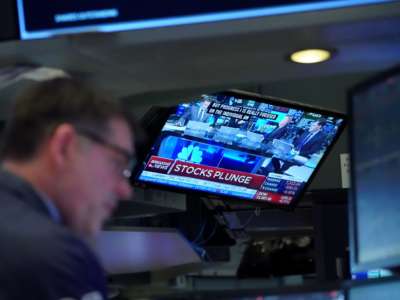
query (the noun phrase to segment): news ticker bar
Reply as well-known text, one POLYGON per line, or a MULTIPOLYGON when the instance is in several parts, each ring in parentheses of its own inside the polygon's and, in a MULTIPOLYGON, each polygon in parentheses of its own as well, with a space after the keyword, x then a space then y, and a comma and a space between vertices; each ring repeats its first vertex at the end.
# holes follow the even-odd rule
POLYGON ((221 183, 213 182, 211 186, 209 181, 193 178, 188 177, 184 178, 181 176, 158 173, 148 171, 144 171, 140 177, 141 180, 154 182, 162 184, 168 183, 169 185, 176 186, 193 189, 195 190, 204 191, 227 195, 235 195, 240 197, 253 198, 257 190, 238 186, 221 183))
POLYGON ((288 204, 292 201, 293 197, 270 192, 260 191, 253 189, 249 189, 231 185, 213 182, 211 186, 209 181, 193 178, 184 178, 180 176, 143 171, 139 178, 140 180, 150 182, 177 187, 188 188, 188 189, 201 191, 214 193, 227 196, 235 196, 254 200, 272 202, 270 203, 288 204))
POLYGON ((238 171, 201 165, 179 160, 174 160, 156 156, 152 156, 149 160, 139 179, 146 181, 204 191, 227 195, 231 195, 258 200, 287 204, 291 202, 302 183, 293 181, 286 180, 285 175, 281 175, 275 174, 267 177, 263 175, 254 174, 238 171))

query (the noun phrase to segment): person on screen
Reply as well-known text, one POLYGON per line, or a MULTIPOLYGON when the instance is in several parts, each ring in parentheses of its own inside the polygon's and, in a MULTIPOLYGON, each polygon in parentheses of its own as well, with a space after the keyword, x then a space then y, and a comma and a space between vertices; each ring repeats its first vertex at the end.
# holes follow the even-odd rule
POLYGON ((272 141, 274 139, 281 139, 286 138, 289 134, 289 125, 292 120, 292 117, 287 115, 278 123, 278 127, 276 128, 270 133, 266 136, 266 138, 268 141, 272 141))
POLYGON ((212 103, 208 100, 204 100, 201 102, 195 103, 191 103, 187 110, 183 114, 180 119, 181 123, 185 124, 189 121, 207 122, 209 119, 211 115, 207 112, 208 106, 212 103))
POLYGON ((131 198, 132 189, 128 181, 133 154, 133 125, 118 103, 96 92, 78 81, 68 78, 59 78, 37 84, 19 96, 16 100, 12 114, 7 123, 1 150, 2 160, 0 177, 0 299, 39 299, 43 300, 70 299, 107 299, 106 282, 103 270, 87 243, 98 234, 103 223, 111 214, 120 199, 131 198))
POLYGON ((299 155, 305 157, 310 158, 312 154, 316 153, 322 149, 326 141, 327 137, 323 130, 326 123, 326 119, 319 119, 319 120, 312 122, 308 130, 295 140, 294 143, 295 148, 299 155))
POLYGON ((290 127, 290 124, 292 120, 292 117, 287 115, 279 122, 277 127, 271 132, 268 134, 264 134, 264 138, 261 145, 261 149, 263 149, 267 151, 271 149, 271 143, 272 143, 274 139, 287 139, 291 136, 292 130, 290 127))
MULTIPOLYGON (((319 152, 325 146, 327 136, 324 134, 323 128, 327 121, 322 118, 313 122, 312 122, 308 130, 295 139, 293 143, 294 148, 294 152, 298 155, 306 158, 310 158, 313 154, 319 152)), ((270 172, 279 173, 283 173, 293 166, 298 165, 303 165, 294 157, 290 160, 283 160, 273 156, 267 166, 263 167, 259 172, 266 175, 270 172)))

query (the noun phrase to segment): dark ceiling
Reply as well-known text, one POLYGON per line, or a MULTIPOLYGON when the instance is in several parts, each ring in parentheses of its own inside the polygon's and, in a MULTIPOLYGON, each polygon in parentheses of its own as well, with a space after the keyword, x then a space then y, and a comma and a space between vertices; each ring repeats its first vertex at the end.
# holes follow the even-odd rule
MULTIPOLYGON (((137 31, 102 34, 88 34, 64 36, 45 40, 17 41, 2 42, 0 49, 0 68, 23 64, 61 69, 89 80, 119 97, 130 100, 131 104, 141 109, 157 102, 175 101, 171 99, 152 97, 150 102, 140 103, 140 96, 148 94, 162 94, 173 95, 235 87, 255 86, 271 82, 324 77, 332 75, 381 70, 400 62, 400 1, 395 2, 357 7, 238 20, 137 31), (306 47, 326 47, 336 49, 338 54, 330 61, 316 65, 299 65, 288 62, 285 57, 290 51, 306 47)), ((20 84, 13 84, 1 93, 0 97, 4 99, 20 88, 20 84)))

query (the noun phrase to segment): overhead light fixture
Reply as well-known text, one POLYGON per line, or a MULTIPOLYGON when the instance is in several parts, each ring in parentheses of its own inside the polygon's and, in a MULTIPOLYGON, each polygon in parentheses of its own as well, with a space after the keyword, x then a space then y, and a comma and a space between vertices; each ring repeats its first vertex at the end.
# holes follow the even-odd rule
POLYGON ((332 50, 322 49, 302 49, 304 50, 297 51, 291 54, 290 53, 289 59, 293 62, 304 64, 308 64, 319 63, 328 60, 332 57, 333 52, 332 50))

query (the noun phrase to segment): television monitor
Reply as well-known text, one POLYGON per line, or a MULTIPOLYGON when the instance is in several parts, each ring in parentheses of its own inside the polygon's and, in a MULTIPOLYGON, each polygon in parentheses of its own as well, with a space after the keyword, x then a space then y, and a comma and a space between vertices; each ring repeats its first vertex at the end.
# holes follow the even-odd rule
POLYGON ((294 205, 304 191, 342 130, 346 119, 342 114, 280 99, 239 91, 228 91, 219 93, 203 95, 194 98, 191 102, 179 104, 166 114, 166 119, 159 122, 161 129, 155 131, 157 136, 152 143, 145 157, 136 170, 134 179, 136 183, 205 194, 217 195, 226 199, 238 198, 256 202, 262 202, 287 207, 294 205))
POLYGON ((351 229, 350 233, 352 266, 353 271, 365 271, 382 268, 395 268, 400 266, 400 236, 398 232, 400 225, 400 203, 399 199, 400 187, 398 181, 400 174, 400 127, 399 123, 400 113, 400 65, 390 70, 367 80, 351 89, 349 93, 349 111, 351 115, 350 138, 351 160, 351 180, 352 184, 350 204, 351 229))
POLYGON ((87 0, 73 1, 58 1, 42 0, 38 6, 35 0, 16 0, 19 28, 21 39, 28 39, 47 38, 58 35, 87 32, 112 32, 153 28, 229 20, 307 12, 383 3, 392 2, 394 0, 332 0, 328 1, 312 0, 275 0, 231 1, 227 0, 213 1, 165 1, 157 0, 140 2, 116 0, 96 1, 87 0))

